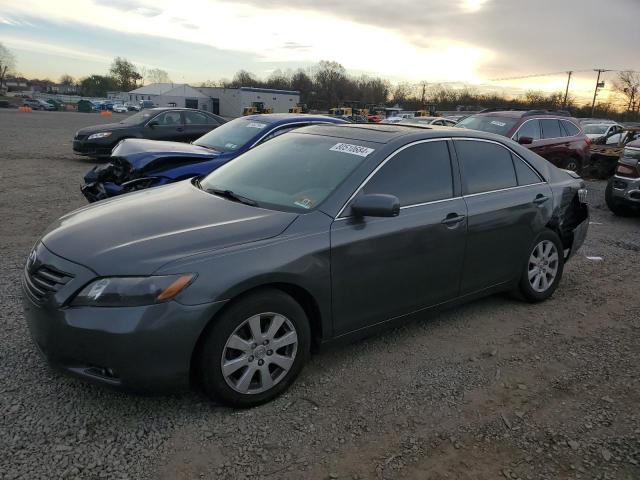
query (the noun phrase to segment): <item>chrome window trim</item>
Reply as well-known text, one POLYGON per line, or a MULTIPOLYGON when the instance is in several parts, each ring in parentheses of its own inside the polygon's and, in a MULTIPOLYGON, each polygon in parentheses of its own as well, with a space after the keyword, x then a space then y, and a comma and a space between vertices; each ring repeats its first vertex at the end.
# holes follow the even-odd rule
MULTIPOLYGON (((415 145, 439 141, 447 142, 452 139, 450 137, 444 138, 440 137, 440 138, 425 139, 412 142, 396 150, 386 157, 363 181, 343 205, 334 219, 338 220, 351 217, 341 217, 344 210, 366 184, 385 164, 399 153, 408 148, 415 145)), ((409 205, 412 206, 416 206, 419 204, 409 205)), ((451 163, 451 155, 449 155, 450 161, 451 163)), ((443 200, 452 200, 453 198, 443 200)), ((401 207, 401 209, 404 208, 410 206, 401 207)), ((425 204, 432 203, 430 202, 426 202, 425 204)), ((452 179, 452 187, 453 185, 453 177, 452 179)))
MULTIPOLYGON (((418 207, 434 204, 449 202, 455 200, 460 200, 464 197, 458 196, 459 197, 454 197, 426 202, 408 205, 400 207, 400 210, 403 210, 418 207)), ((334 222, 335 221, 341 221, 349 219, 354 218, 353 216, 343 217, 335 218, 334 222)))
MULTIPOLYGON (((320 125, 318 124, 329 125, 339 125, 343 123, 337 123, 325 121, 316 122, 312 121, 312 123, 308 123, 304 124, 306 122, 293 122, 279 125, 273 130, 265 134, 252 144, 249 148, 250 149, 257 145, 259 143, 266 137, 278 129, 283 128, 288 126, 297 125, 301 123, 303 124, 300 128, 303 126, 320 125)), ((267 126, 270 124, 264 124, 267 126)))
POLYGON ((534 186, 546 184, 546 182, 542 181, 536 183, 525 185, 520 185, 513 187, 509 187, 505 188, 470 194, 463 195, 463 198, 467 198, 472 197, 489 194, 499 192, 508 191, 512 190, 525 188, 534 186))
MULTIPOLYGON (((527 123, 531 121, 548 120, 556 120, 560 121, 564 120, 574 125, 578 129, 579 133, 575 135, 570 135, 566 136, 545 138, 534 139, 533 141, 547 140, 551 140, 565 138, 572 138, 576 137, 580 135, 580 127, 572 121, 567 118, 560 118, 553 117, 549 118, 535 118, 529 119, 522 123, 510 138, 515 141, 514 138, 518 133, 521 128, 527 123)), ((542 126, 540 124, 540 134, 543 135, 542 126)))
MULTIPOLYGON (((539 179, 541 181, 534 184, 543 183, 547 183, 543 177, 520 155, 516 152, 511 149, 507 146, 497 141, 486 139, 467 137, 460 137, 458 138, 454 138, 454 143, 456 139, 457 140, 474 141, 479 141, 483 142, 496 144, 505 149, 512 155, 520 159, 539 179)), ((518 181, 517 172, 513 171, 516 175, 516 182, 518 181)), ((512 186, 507 188, 513 188, 512 186)), ((503 190, 501 189, 497 190, 494 191, 503 190)), ((533 185, 532 183, 528 185, 533 185)))

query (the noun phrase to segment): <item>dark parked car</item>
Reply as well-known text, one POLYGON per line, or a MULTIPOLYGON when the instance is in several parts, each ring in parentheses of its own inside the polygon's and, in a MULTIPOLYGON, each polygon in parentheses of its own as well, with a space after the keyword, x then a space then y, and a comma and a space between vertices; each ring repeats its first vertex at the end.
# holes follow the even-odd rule
POLYGON ((196 139, 226 122, 223 118, 208 112, 193 109, 171 108, 154 108, 148 110, 144 110, 132 115, 117 123, 105 124, 88 127, 79 130, 76 134, 73 141, 73 149, 76 154, 98 157, 109 156, 114 146, 124 139, 129 138, 136 138, 158 140, 167 140, 181 142, 188 142, 196 139))
POLYGON ((549 299, 561 280, 564 262, 582 245, 588 226, 585 183, 572 172, 560 170, 532 152, 503 137, 460 129, 347 124, 304 127, 260 145, 206 176, 116 198, 76 210, 51 225, 29 255, 23 280, 25 314, 34 341, 52 364, 75 375, 114 387, 149 389, 187 385, 190 378, 198 380, 208 394, 228 404, 245 407, 266 402, 285 390, 299 374, 314 345, 361 337, 388 326, 400 324, 431 309, 503 291, 516 291, 531 303, 549 299))
POLYGON ((455 127, 468 128, 503 135, 516 141, 543 157, 558 167, 580 173, 583 166, 588 164, 590 139, 586 136, 580 123, 565 112, 551 112, 544 110, 511 110, 489 109, 462 119, 455 127))
POLYGON ((23 102, 23 106, 27 106, 35 110, 42 110, 51 111, 57 109, 49 103, 39 99, 25 99, 23 102))
POLYGON ((81 188, 84 195, 91 202, 134 191, 166 184, 209 173, 256 145, 296 128, 321 123, 342 123, 346 121, 322 115, 290 114, 262 114, 242 117, 234 120, 194 141, 191 145, 172 142, 165 142, 131 139, 123 141, 113 150, 110 163, 93 168, 84 177, 85 183, 81 188))
POLYGON ((640 140, 628 142, 624 147, 615 169, 615 173, 613 177, 609 179, 605 192, 605 199, 608 207, 615 214, 621 216, 627 216, 640 215, 640 140))

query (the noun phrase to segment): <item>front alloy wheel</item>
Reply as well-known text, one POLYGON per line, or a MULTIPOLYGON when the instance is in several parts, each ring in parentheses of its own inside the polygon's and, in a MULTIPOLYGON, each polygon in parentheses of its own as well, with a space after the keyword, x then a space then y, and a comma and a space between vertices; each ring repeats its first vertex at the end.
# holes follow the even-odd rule
POLYGON ((226 342, 221 361, 221 368, 227 384, 233 389, 242 394, 255 394, 265 392, 280 382, 291 368, 295 360, 298 343, 298 336, 295 328, 289 319, 282 315, 269 312, 252 316, 243 322, 231 335, 226 342))
POLYGON ((255 406, 273 399, 288 388, 296 379, 309 357, 311 338, 309 321, 303 308, 288 293, 272 288, 265 288, 242 296, 233 301, 217 316, 213 319, 205 331, 197 352, 198 363, 197 367, 203 389, 210 397, 232 406, 245 408, 255 406))

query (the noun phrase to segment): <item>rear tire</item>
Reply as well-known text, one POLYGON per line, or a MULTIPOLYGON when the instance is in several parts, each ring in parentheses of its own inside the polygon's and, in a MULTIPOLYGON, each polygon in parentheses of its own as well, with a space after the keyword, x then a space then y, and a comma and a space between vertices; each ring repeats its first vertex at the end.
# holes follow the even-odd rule
POLYGON ((563 246, 559 237, 554 231, 547 229, 538 235, 529 249, 519 285, 519 292, 526 301, 533 303, 541 302, 552 296, 562 278, 564 262, 563 246))
POLYGON ((605 191, 605 201, 607 206, 614 215, 622 217, 628 217, 638 215, 639 212, 628 206, 623 204, 620 200, 613 196, 613 179, 611 178, 608 182, 605 191))
POLYGON ((582 171, 582 163, 579 159, 572 157, 568 157, 559 162, 560 168, 572 171, 580 175, 582 171))
POLYGON ((253 407, 272 400, 286 390, 296 379, 310 355, 311 332, 308 320, 303 309, 292 297, 277 289, 264 289, 240 298, 227 308, 206 332, 199 359, 199 370, 203 389, 208 396, 230 406, 244 408, 253 407))

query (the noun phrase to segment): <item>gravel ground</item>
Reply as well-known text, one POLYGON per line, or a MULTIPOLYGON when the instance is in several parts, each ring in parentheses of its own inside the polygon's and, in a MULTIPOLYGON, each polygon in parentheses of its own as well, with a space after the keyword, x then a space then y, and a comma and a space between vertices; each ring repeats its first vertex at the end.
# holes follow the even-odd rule
POLYGON ((640 255, 640 219, 615 218, 603 205, 604 182, 589 182, 593 222, 583 251, 566 266, 562 284, 551 301, 531 306, 499 295, 431 316, 353 345, 316 354, 292 389, 274 402, 248 411, 235 411, 212 403, 194 391, 159 397, 141 397, 110 391, 52 372, 39 357, 29 338, 19 301, 20 276, 27 253, 47 224, 63 213, 85 204, 78 188, 83 174, 93 163, 71 153, 70 140, 76 128, 110 120, 94 115, 77 113, 0 111, 0 254, 3 274, 0 279, 0 479, 106 478, 129 479, 245 478, 374 479, 640 479, 640 305, 637 280, 640 255), (603 257, 602 261, 588 260, 585 255, 603 257))

